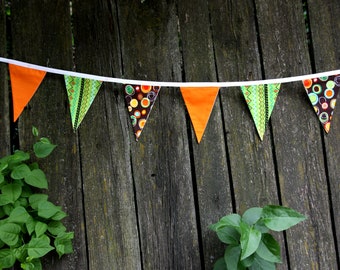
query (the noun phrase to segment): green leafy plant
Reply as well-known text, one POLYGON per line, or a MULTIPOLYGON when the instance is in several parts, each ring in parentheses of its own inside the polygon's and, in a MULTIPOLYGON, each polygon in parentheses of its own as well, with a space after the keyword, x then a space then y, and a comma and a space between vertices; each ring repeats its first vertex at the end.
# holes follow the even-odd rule
POLYGON ((250 208, 241 216, 237 214, 231 214, 223 217, 216 223, 211 225, 210 228, 217 233, 218 238, 224 243, 228 245, 225 251, 224 256, 216 261, 214 265, 214 270, 242 270, 246 269, 255 270, 275 270, 275 263, 281 263, 280 247, 279 244, 269 232, 270 230, 279 232, 287 229, 306 219, 303 215, 289 208, 275 205, 269 205, 262 208, 258 207, 250 208))
MULTIPOLYGON (((39 168, 38 163, 30 161, 30 153, 19 150, 13 154, 6 156, 0 159, 0 269, 13 267, 16 262, 20 262, 21 269, 32 270, 37 270, 42 269, 40 258, 44 256, 51 251, 55 249, 59 256, 73 252, 72 240, 74 237, 74 232, 66 232, 66 228, 63 224, 61 220, 66 217, 66 213, 60 207, 55 205, 48 200, 48 195, 41 193, 41 189, 48 189, 48 182, 44 172, 39 168)), ((33 152, 37 158, 44 158, 50 155, 56 146, 47 138, 42 137, 36 141, 33 146, 33 152)), ((39 133, 37 129, 33 126, 32 131, 34 136, 38 137, 39 133)))

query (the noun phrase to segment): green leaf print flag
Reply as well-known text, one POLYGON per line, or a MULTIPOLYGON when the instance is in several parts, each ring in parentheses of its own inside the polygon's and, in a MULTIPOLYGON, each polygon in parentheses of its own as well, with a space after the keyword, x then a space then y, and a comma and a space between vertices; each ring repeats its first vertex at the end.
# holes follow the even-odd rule
POLYGON ((249 108, 259 135, 262 140, 269 120, 275 104, 280 88, 280 83, 276 84, 266 84, 246 86, 241 86, 242 91, 249 108))
POLYGON ((64 77, 69 100, 70 110, 72 122, 73 129, 76 131, 79 126, 84 118, 87 112, 95 98, 97 94, 102 83, 101 81, 87 79, 65 75, 64 77))

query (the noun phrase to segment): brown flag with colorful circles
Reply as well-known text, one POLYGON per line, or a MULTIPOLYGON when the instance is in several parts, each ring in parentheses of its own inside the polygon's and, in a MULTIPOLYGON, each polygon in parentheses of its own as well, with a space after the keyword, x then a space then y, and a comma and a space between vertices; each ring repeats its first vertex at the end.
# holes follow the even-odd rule
POLYGON ((331 122, 336 104, 336 99, 339 91, 340 83, 340 75, 334 75, 330 76, 319 77, 312 79, 307 79, 303 81, 303 84, 310 100, 317 115, 319 120, 323 126, 324 130, 328 133, 330 129, 331 122))
POLYGON ((135 136, 137 142, 139 138, 148 118, 153 106, 156 99, 160 90, 160 86, 140 85, 134 85, 128 84, 124 86, 124 90, 126 106, 127 106, 135 136))

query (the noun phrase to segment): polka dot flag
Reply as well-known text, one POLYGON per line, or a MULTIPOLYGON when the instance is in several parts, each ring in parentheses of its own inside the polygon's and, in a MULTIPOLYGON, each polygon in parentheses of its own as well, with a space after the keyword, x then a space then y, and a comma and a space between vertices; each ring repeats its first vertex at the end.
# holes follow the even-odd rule
POLYGON ((330 129, 331 122, 336 104, 336 99, 339 91, 340 83, 340 75, 334 75, 330 76, 326 76, 312 79, 307 79, 302 82, 308 95, 310 101, 317 115, 319 120, 323 126, 324 130, 328 133, 330 129))
POLYGON ((124 88, 126 106, 127 106, 135 136, 137 142, 139 138, 148 118, 153 106, 156 99, 160 90, 160 86, 140 85, 135 85, 127 84, 123 86, 124 88))

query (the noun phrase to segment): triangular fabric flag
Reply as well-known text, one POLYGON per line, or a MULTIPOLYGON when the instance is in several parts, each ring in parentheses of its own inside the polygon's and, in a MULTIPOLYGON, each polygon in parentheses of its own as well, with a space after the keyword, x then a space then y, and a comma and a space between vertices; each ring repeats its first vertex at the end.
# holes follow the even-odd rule
POLYGON ((266 84, 246 86, 240 86, 251 113, 257 129, 259 135, 262 140, 269 120, 273 110, 280 88, 280 83, 275 84, 266 84))
POLYGON ((126 84, 128 85, 123 85, 124 89, 126 106, 127 106, 133 128, 137 142, 139 138, 148 118, 150 113, 157 98, 160 88, 159 86, 141 85, 136 85, 126 84))
POLYGON ((219 91, 219 87, 181 87, 180 89, 188 111, 196 136, 198 143, 200 143, 203 135, 215 102, 217 96, 219 91))
POLYGON ((31 99, 41 83, 45 76, 47 72, 38 70, 20 66, 12 64, 9 64, 9 71, 10 75, 11 85, 13 104, 13 121, 15 122, 18 118, 28 103, 31 99))
POLYGON ((324 129, 327 133, 329 132, 332 118, 333 114, 336 104, 336 99, 339 91, 340 83, 340 75, 334 75, 330 76, 326 76, 312 79, 303 80, 303 84, 313 107, 324 129))
POLYGON ((76 131, 79 126, 84 118, 91 105, 95 98, 101 86, 102 82, 97 80, 88 79, 76 77, 72 76, 64 75, 64 78, 69 100, 71 118, 74 131, 76 131))

